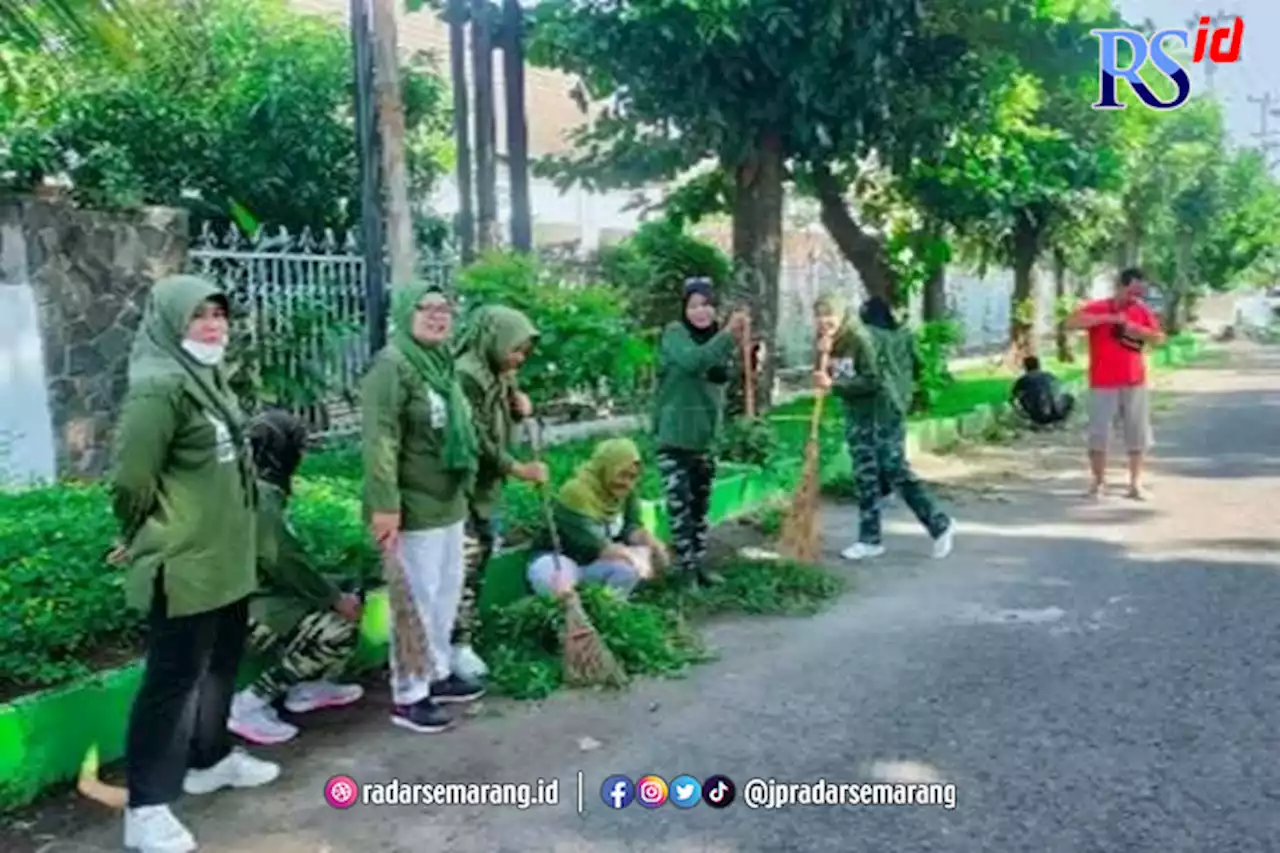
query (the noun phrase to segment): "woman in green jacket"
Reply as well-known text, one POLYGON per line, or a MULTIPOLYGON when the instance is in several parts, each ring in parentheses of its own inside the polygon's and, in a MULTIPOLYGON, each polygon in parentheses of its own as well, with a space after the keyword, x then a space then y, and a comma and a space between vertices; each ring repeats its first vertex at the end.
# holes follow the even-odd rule
POLYGON ((441 704, 473 701, 484 694, 483 686, 452 671, 449 649, 464 576, 464 527, 468 492, 478 468, 478 447, 469 406, 458 381, 449 342, 453 324, 453 307, 441 290, 420 282, 392 288, 391 341, 376 357, 362 387, 363 450, 365 473, 364 506, 374 536, 388 559, 392 610, 391 683, 394 705, 392 723, 417 732, 439 732, 451 725, 452 717, 441 704))
POLYGON ((677 569, 683 579, 714 583, 720 579, 704 566, 709 532, 707 516, 716 467, 710 450, 721 425, 725 389, 734 356, 746 327, 746 313, 733 313, 723 330, 717 323, 714 296, 709 279, 698 278, 687 281, 680 320, 667 325, 660 341, 655 420, 659 470, 664 483, 677 569))
POLYGON ((288 742, 299 733, 297 727, 280 719, 273 704, 281 699, 289 713, 300 714, 322 708, 345 706, 360 700, 364 691, 359 684, 334 684, 326 678, 339 672, 356 647, 361 609, 360 596, 342 591, 313 567, 295 535, 286 514, 295 473, 302 460, 308 438, 304 422, 288 412, 273 409, 252 420, 248 430, 258 477, 258 562, 260 587, 250 603, 249 647, 262 658, 265 666, 254 682, 235 695, 228 728, 244 739, 261 745, 288 742))
POLYGON ((128 802, 124 820, 125 847, 151 853, 195 850, 192 836, 168 807, 182 793, 201 794, 227 787, 249 787, 267 784, 279 776, 279 767, 232 748, 226 724, 246 634, 249 597, 256 587, 254 479, 242 427, 242 415, 221 369, 228 336, 228 300, 210 283, 194 276, 175 276, 154 284, 131 354, 126 395, 116 433, 113 509, 121 531, 121 543, 113 557, 131 564, 126 577, 127 602, 149 616, 145 671, 129 720, 126 750, 128 802))
POLYGON ((833 390, 844 403, 847 442, 852 460, 860 513, 859 539, 842 552, 844 559, 859 560, 883 555, 881 520, 882 482, 898 492, 933 540, 933 557, 944 558, 951 552, 955 529, 953 520, 941 511, 906 459, 906 418, 914 392, 914 340, 909 330, 901 327, 887 302, 875 296, 864 305, 861 320, 853 315, 842 296, 829 292, 820 296, 815 305, 815 318, 818 331, 818 347, 829 353, 828 372, 815 375, 815 382, 820 388, 833 390))
POLYGON ((584 580, 600 582, 626 596, 642 580, 648 577, 655 563, 659 568, 668 561, 664 546, 642 526, 636 487, 640 477, 642 460, 637 446, 630 439, 615 438, 598 443, 589 460, 580 466, 573 478, 561 488, 551 508, 561 551, 557 556, 550 530, 544 527, 535 538, 530 551, 535 555, 528 568, 529 585, 539 594, 556 593, 584 580))
POLYGON ((530 400, 516 387, 515 374, 537 342, 537 329, 525 314, 505 306, 483 306, 471 316, 468 331, 459 347, 458 376, 473 413, 479 449, 478 472, 469 496, 465 550, 466 576, 452 640, 452 670, 465 678, 480 678, 487 674, 487 667, 472 648, 472 633, 476 622, 483 572, 496 546, 495 512, 506 476, 541 485, 547 481, 546 467, 541 463, 516 461, 509 452, 514 425, 532 414, 530 400))

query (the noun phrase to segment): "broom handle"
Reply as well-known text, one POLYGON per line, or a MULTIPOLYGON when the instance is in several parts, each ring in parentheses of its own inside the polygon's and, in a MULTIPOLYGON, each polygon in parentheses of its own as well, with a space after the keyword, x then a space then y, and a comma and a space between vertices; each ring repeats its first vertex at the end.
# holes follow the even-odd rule
MULTIPOLYGON (((826 394, 825 390, 817 390, 813 410, 811 416, 809 442, 818 442, 823 405, 826 394)), ((828 370, 829 358, 829 353, 820 349, 815 367, 815 373, 824 373, 828 370)))
POLYGON ((750 318, 748 313, 746 325, 743 332, 742 341, 744 379, 745 414, 748 419, 754 419, 756 409, 755 390, 755 375, 750 318))

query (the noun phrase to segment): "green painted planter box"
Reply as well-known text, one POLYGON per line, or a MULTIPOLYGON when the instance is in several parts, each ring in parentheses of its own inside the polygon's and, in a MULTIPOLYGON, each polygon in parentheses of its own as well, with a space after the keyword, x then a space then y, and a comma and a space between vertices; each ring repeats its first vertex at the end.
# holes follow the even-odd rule
MULTIPOLYGON (((74 779, 87 750, 96 744, 101 762, 109 762, 122 757, 127 716, 142 673, 141 662, 81 679, 65 686, 24 696, 0 707, 0 811, 27 804, 49 786, 74 779)), ((711 515, 714 522, 731 519, 792 495, 803 462, 797 459, 764 469, 724 465, 713 489, 711 515)), ((908 423, 908 452, 943 449, 963 435, 976 435, 1008 406, 986 406, 956 418, 908 423)), ((527 591, 525 575, 529 557, 527 549, 519 548, 495 555, 487 570, 481 600, 481 608, 499 606, 523 597, 527 591)), ((357 647, 350 668, 359 671, 380 667, 386 660, 389 614, 385 590, 374 590, 368 595, 357 647)), ((809 416, 801 414, 770 417, 781 437, 802 447, 809 430, 809 416)), ((829 442, 822 458, 821 478, 825 484, 849 475, 851 463, 846 446, 832 453, 829 442)), ((1203 347, 1197 338, 1179 338, 1161 350, 1170 352, 1168 367, 1186 363, 1203 347)), ((667 535, 667 516, 661 503, 646 501, 642 507, 646 526, 662 535, 667 535)), ((1083 398, 1087 391, 1081 382, 1068 383, 1083 398)), ((252 662, 241 675, 252 676, 252 662)))

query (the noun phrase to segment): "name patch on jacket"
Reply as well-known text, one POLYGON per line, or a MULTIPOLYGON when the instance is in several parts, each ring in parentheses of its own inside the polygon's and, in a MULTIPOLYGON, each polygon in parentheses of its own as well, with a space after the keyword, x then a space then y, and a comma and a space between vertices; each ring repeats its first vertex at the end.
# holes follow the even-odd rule
POLYGON ((433 390, 428 390, 427 395, 428 399, 430 426, 434 429, 443 429, 447 424, 447 404, 443 397, 433 390))
POLYGON ((211 415, 206 414, 206 418, 214 430, 215 436, 215 458, 218 463, 230 463, 236 460, 236 448, 230 431, 225 422, 211 415))
POLYGON ((830 365, 831 374, 835 378, 849 378, 854 376, 856 372, 854 359, 850 357, 845 357, 831 360, 830 365))

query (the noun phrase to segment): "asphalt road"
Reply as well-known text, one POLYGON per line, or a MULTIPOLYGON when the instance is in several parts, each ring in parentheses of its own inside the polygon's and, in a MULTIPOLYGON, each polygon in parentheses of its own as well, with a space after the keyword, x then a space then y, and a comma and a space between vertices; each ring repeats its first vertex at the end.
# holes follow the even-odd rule
MULTIPOLYGON (((205 850, 232 853, 423 851, 514 853, 586 851, 850 851, 1243 853, 1280 850, 1280 372, 1278 353, 1247 350, 1242 363, 1179 373, 1173 381, 1177 406, 1160 423, 1153 501, 1139 506, 1118 498, 1095 507, 1079 499, 1084 477, 1071 468, 1011 491, 1005 502, 966 502, 954 557, 942 564, 927 559, 927 542, 900 509, 891 517, 888 558, 856 574, 859 588, 818 618, 737 621, 713 628, 723 658, 682 681, 647 682, 620 696, 566 695, 540 705, 495 704, 455 733, 417 737, 388 726, 379 695, 362 711, 319 718, 296 744, 272 751, 286 762, 286 776, 270 790, 221 794, 180 805, 205 850), (364 781, 561 781, 560 806, 528 809, 360 805, 336 811, 322 799, 323 782, 338 773, 364 781), (849 782, 935 778, 956 785, 955 809, 919 806, 746 808, 741 791, 750 777, 849 782), (704 777, 719 773, 737 781, 740 799, 727 809, 609 809, 600 801, 600 783, 612 774, 704 777), (585 774, 584 814, 577 810, 577 773, 585 774)), ((95 814, 73 840, 117 849, 118 820, 95 814)), ((856 519, 848 508, 832 506, 826 511, 827 545, 837 552, 856 519)))

